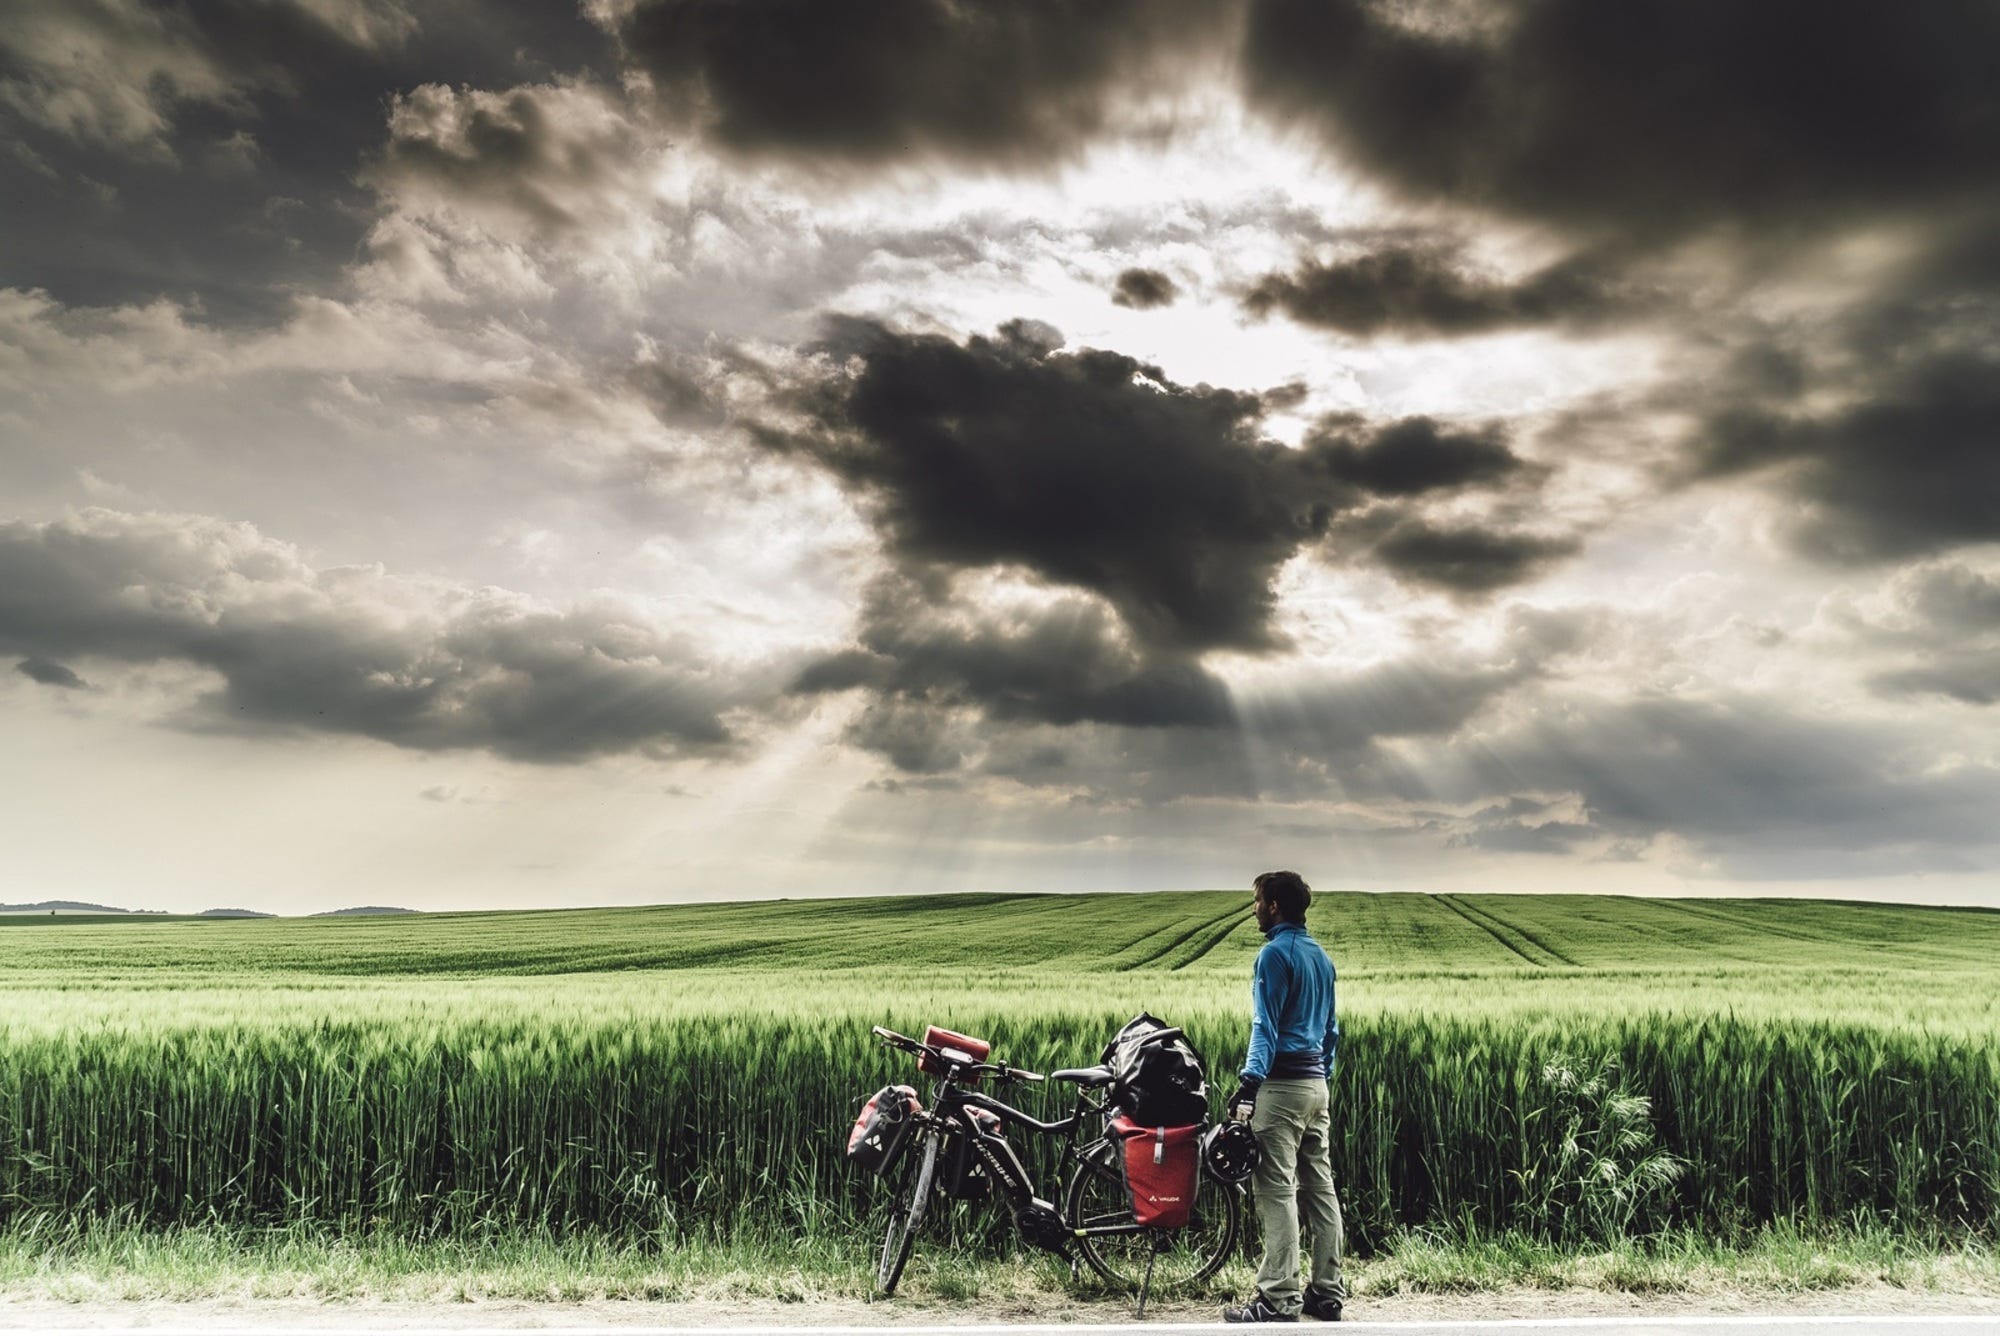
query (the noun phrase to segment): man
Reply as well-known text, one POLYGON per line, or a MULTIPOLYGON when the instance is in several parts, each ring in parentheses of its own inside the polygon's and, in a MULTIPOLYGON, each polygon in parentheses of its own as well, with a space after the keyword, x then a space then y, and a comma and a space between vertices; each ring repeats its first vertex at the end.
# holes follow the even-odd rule
POLYGON ((1267 940, 1256 959, 1252 991, 1252 1020, 1249 1050, 1230 1109, 1232 1118, 1248 1117, 1262 1150, 1252 1187, 1263 1241, 1262 1261, 1251 1301, 1222 1310, 1227 1322, 1296 1321, 1300 1313, 1326 1321, 1340 1321, 1345 1285, 1342 1273, 1343 1221, 1330 1170, 1329 1086, 1339 1033, 1334 1014, 1334 968, 1324 949, 1304 930, 1311 889, 1296 872, 1278 871, 1257 876, 1252 911, 1267 940), (1310 1230, 1312 1263, 1309 1289, 1300 1284, 1300 1216, 1310 1230))

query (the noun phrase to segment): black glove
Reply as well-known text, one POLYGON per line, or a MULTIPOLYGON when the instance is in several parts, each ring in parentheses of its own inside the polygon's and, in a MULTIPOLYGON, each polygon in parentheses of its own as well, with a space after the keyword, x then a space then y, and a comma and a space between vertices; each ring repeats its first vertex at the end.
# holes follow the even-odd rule
POLYGON ((1248 1122, 1253 1117, 1257 1095, 1262 1078, 1242 1077, 1237 1091, 1228 1104, 1228 1115, 1231 1121, 1248 1122))

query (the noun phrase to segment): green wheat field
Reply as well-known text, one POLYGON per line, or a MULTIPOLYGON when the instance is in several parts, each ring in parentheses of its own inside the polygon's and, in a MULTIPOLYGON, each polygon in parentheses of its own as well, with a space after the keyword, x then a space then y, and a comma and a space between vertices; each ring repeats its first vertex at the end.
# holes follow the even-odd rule
MULTIPOLYGON (((869 1039, 871 1023, 918 1033, 927 1021, 992 1038, 999 1056, 1039 1069, 1089 1064, 1114 1027, 1143 1008, 1187 1028, 1217 1074, 1233 1072, 1246 1042, 1248 970, 1259 941, 1242 891, 1108 896, 959 896, 308 920, 0 919, 0 1225, 61 1217, 146 1226, 310 1226, 344 1233, 444 1239, 533 1230, 729 1247, 745 1240, 863 1240, 876 1188, 846 1171, 840 1147, 860 1099, 909 1068, 869 1039)), ((1561 1240, 1671 1228, 1740 1237, 1767 1227, 1891 1229, 1992 1240, 2000 1221, 2000 912, 1830 902, 1334 894, 1316 897, 1309 924, 1336 958, 1343 1037, 1336 1079, 1336 1174, 1360 1254, 1416 1228, 1561 1240), (1672 1180, 1621 1196, 1583 1178, 1618 1174, 1655 1152, 1680 1163, 1672 1180), (1560 1071, 1604 1077, 1595 1100, 1561 1095, 1560 1071)), ((958 1228, 974 1247, 1005 1248, 1005 1233, 961 1206, 958 1228)), ((1049 1116, 1065 1109, 1060 1090, 1025 1089, 1020 1102, 1049 1116)))

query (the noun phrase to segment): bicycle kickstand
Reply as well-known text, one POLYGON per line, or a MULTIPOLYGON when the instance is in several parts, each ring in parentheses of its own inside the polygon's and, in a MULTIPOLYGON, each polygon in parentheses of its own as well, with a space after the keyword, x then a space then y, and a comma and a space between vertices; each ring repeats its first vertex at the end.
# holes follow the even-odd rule
POLYGON ((1136 1318, 1143 1320, 1150 1287, 1150 1282, 1159 1249, 1156 1242, 1149 1250, 1146 1269, 1142 1280, 1136 1318))

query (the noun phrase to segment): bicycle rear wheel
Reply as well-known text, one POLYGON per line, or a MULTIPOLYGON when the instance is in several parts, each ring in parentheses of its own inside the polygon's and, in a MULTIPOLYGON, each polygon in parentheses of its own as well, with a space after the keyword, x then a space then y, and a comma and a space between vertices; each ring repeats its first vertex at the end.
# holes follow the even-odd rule
MULTIPOLYGON (((1129 1234, 1082 1235, 1075 1239, 1084 1261, 1109 1284, 1121 1290, 1137 1290, 1151 1260, 1153 1290, 1188 1290, 1213 1276, 1227 1260, 1240 1226, 1241 1192, 1237 1188, 1204 1179, 1189 1224, 1178 1230, 1145 1230, 1129 1234)), ((1133 1215, 1127 1188, 1115 1164, 1100 1163, 1088 1156, 1069 1181, 1065 1196, 1065 1215, 1073 1227, 1088 1228, 1132 1223, 1133 1215)))
POLYGON ((906 1155, 891 1202, 888 1226, 878 1264, 878 1283, 883 1295, 893 1295, 911 1252, 915 1233, 922 1221, 932 1192, 941 1137, 933 1127, 920 1132, 921 1144, 906 1155))

